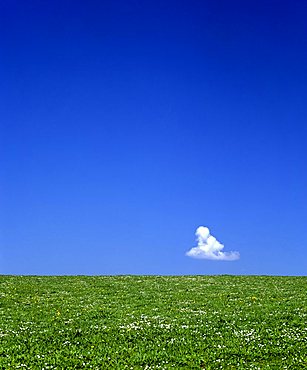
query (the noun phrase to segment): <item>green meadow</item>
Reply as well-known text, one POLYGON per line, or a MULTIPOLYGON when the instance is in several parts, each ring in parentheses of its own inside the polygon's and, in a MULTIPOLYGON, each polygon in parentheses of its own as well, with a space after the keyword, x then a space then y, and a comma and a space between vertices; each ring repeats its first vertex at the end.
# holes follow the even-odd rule
POLYGON ((67 276, 60 277, 21 276, 0 276, 0 369, 196 369, 307 369, 307 277, 239 276, 67 276))

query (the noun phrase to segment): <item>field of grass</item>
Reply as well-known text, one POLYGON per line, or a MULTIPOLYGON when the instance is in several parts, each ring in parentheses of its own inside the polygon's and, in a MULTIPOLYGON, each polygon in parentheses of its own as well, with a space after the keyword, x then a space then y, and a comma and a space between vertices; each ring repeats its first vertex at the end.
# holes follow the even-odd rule
POLYGON ((307 277, 225 276, 176 276, 172 277, 154 276, 130 276, 96 277, 78 276, 72 277, 0 276, 0 369, 195 369, 307 369, 307 277))

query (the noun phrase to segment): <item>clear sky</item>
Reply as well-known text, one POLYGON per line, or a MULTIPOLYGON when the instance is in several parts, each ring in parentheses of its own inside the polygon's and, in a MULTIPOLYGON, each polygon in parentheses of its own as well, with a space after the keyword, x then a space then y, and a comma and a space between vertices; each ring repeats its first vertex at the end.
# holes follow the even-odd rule
POLYGON ((159 1, 114 0, 100 1, 35 1, 7 0, 0 4, 0 274, 252 274, 307 275, 307 1, 292 1, 251 0, 159 1), (241 258, 232 261, 197 259, 186 256, 186 252, 197 245, 194 232, 199 225, 207 226, 226 251, 238 251, 241 258))

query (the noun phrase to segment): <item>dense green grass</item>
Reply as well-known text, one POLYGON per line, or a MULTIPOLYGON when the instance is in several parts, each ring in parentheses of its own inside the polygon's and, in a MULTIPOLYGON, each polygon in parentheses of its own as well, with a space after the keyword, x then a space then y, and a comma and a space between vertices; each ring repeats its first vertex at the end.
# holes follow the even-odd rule
POLYGON ((72 277, 34 277, 0 276, 0 369, 78 369, 82 368, 105 369, 266 369, 307 369, 307 277, 223 276, 191 276, 175 277, 141 276, 93 277, 80 276, 72 277))

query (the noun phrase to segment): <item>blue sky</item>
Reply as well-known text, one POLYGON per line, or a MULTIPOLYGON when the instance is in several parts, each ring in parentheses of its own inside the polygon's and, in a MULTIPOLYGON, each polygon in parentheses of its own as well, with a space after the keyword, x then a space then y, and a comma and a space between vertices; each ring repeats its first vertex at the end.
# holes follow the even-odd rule
POLYGON ((250 274, 307 275, 307 173, 306 169, 307 145, 307 6, 305 1, 65 1, 1 1, 0 16, 0 274, 250 274), (233 261, 194 259, 184 254, 195 245, 195 229, 204 224, 225 247, 224 251, 238 251, 241 259, 233 261))

